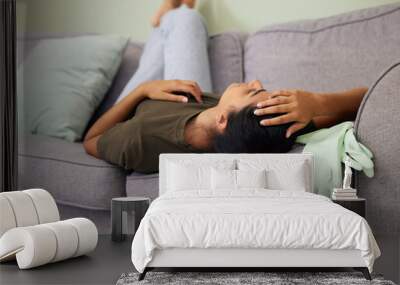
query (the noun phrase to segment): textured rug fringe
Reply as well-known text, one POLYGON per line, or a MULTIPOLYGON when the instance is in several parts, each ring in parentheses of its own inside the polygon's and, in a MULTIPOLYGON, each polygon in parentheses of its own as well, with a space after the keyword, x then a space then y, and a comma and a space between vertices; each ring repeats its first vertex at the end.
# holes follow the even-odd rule
POLYGON ((191 284, 235 285, 259 284, 274 285, 296 285, 303 284, 350 285, 396 285, 392 281, 386 280, 380 275, 372 275, 373 281, 366 281, 361 272, 158 272, 154 271, 147 273, 145 280, 138 281, 139 273, 123 273, 117 281, 116 285, 143 285, 154 284, 161 285, 168 284, 172 285, 191 284))

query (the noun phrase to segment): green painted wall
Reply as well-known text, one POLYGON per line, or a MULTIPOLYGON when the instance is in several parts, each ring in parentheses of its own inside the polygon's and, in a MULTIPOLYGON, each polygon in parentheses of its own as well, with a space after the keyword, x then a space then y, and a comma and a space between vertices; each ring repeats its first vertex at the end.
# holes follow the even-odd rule
MULTIPOLYGON (((21 4, 25 4, 27 10, 22 14, 27 18, 18 22, 26 23, 25 30, 29 32, 83 32, 112 33, 128 35, 135 39, 144 41, 151 30, 149 20, 161 2, 161 0, 17 0, 21 4)), ((198 0, 196 7, 208 21, 210 34, 217 33, 228 30, 254 31, 264 25, 301 19, 308 19, 328 16, 352 10, 391 3, 400 2, 400 0, 263 0, 198 0)))

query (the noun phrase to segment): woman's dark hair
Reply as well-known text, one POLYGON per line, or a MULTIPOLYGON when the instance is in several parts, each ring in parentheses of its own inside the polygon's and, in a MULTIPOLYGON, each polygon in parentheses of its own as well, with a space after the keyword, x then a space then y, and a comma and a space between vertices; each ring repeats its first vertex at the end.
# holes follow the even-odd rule
POLYGON ((229 114, 228 119, 227 126, 223 134, 218 134, 214 140, 214 151, 220 153, 279 153, 288 152, 294 144, 296 135, 292 135, 288 138, 285 137, 286 131, 291 124, 292 123, 273 126, 263 126, 259 124, 261 120, 275 117, 280 114, 258 116, 254 115, 255 107, 247 107, 238 112, 229 114))

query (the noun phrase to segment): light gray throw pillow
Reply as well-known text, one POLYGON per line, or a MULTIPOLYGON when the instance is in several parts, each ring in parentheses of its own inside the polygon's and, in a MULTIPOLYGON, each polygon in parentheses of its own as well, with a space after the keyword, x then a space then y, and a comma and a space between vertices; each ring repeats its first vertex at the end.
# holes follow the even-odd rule
POLYGON ((128 39, 118 36, 102 35, 88 36, 43 40, 31 51, 19 73, 23 72, 24 83, 23 94, 18 94, 19 97, 23 96, 23 105, 23 109, 24 126, 26 131, 36 134, 41 134, 61 138, 71 142, 80 140, 87 124, 109 88, 121 62, 122 54, 128 39))

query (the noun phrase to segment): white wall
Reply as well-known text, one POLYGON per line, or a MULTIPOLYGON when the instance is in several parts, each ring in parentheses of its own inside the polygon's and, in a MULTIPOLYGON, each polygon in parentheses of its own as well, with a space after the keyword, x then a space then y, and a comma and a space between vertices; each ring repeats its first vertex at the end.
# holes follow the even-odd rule
MULTIPOLYGON (((27 28, 28 32, 49 32, 53 33, 68 32, 85 32, 110 33, 128 35, 135 39, 144 41, 151 30, 149 22, 152 15, 160 4, 162 0, 18 0, 18 2, 25 2, 28 6, 26 17, 27 28)), ((305 19, 323 17, 357 9, 397 2, 400 0, 271 0, 198 0, 196 8, 204 15, 209 25, 210 34, 217 33, 228 30, 254 31, 266 24, 305 19)))

